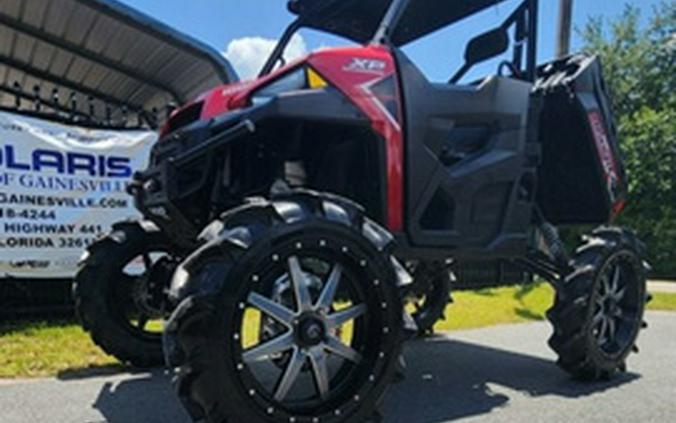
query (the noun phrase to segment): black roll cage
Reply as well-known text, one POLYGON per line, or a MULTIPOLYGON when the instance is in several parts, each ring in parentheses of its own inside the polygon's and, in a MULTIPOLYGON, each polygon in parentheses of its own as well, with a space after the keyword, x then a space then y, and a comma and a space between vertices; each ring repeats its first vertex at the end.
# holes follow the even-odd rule
MULTIPOLYGON (((534 82, 536 78, 537 68, 537 28, 538 0, 525 0, 518 7, 497 29, 507 32, 513 25, 515 29, 513 43, 513 56, 511 62, 502 62, 509 65, 515 72, 514 76, 527 81, 534 82), (524 53, 526 57, 526 69, 523 69, 524 53)), ((449 81, 449 83, 457 83, 476 63, 466 62, 449 81)))
MULTIPOLYGON (((499 28, 507 31, 510 27, 515 26, 513 57, 510 63, 513 69, 519 70, 521 79, 533 82, 536 78, 537 64, 537 36, 538 32, 537 23, 539 0, 524 0, 517 8, 503 23, 499 28), (526 64, 525 72, 523 68, 524 56, 526 64)), ((283 55, 294 34, 303 27, 308 16, 312 16, 339 0, 332 0, 327 3, 320 3, 306 14, 295 19, 285 30, 282 36, 260 72, 259 77, 267 75, 272 72, 278 62, 283 62, 283 55)), ((392 1, 370 43, 393 46, 390 37, 410 3, 410 0, 392 0, 392 1)), ((466 62, 461 69, 454 75, 450 82, 457 82, 475 64, 466 62)))

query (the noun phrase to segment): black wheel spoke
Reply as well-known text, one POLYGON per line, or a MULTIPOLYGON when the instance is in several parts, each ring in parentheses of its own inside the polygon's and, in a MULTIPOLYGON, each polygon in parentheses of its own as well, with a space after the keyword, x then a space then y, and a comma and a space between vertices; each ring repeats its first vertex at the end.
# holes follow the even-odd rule
POLYGON ((259 345, 244 352, 243 356, 243 360, 248 363, 262 360, 268 358, 269 356, 285 352, 293 348, 295 344, 293 334, 290 332, 289 332, 276 338, 259 345))
POLYGON ((147 325, 149 320, 149 316, 144 314, 141 314, 138 319, 137 324, 137 328, 141 330, 143 330, 145 329, 147 325))
POLYGON ((619 263, 615 265, 614 270, 612 275, 612 279, 610 285, 610 289, 609 293, 613 294, 617 293, 619 289, 620 281, 621 271, 619 263))
POLYGON ((330 387, 329 386, 330 382, 327 361, 327 356, 322 347, 314 347, 309 354, 312 366, 314 378, 318 393, 322 400, 325 400, 328 396, 330 387))
POLYGON ((619 289, 612 297, 613 299, 616 303, 620 303, 624 298, 626 293, 626 288, 621 288, 623 289, 619 289))
POLYGON ((307 359, 306 355, 299 348, 295 347, 292 354, 286 369, 280 379, 275 390, 274 399, 279 402, 283 402, 296 382, 307 359))
POLYGON ((312 310, 313 307, 311 295, 309 290, 306 276, 302 269, 298 257, 294 256, 288 259, 288 264, 289 272, 296 300, 297 310, 299 312, 306 312, 312 310))
POLYGON ((320 308, 326 312, 330 311, 339 285, 342 272, 342 267, 340 264, 336 264, 333 268, 330 274, 315 307, 320 308))
POLYGON ((609 318, 607 319, 608 329, 608 341, 612 342, 613 341, 615 340, 616 333, 616 329, 617 327, 616 322, 614 318, 609 318))
POLYGON ((360 353, 356 351, 352 348, 346 345, 339 339, 333 336, 329 336, 329 338, 326 347, 329 351, 343 358, 356 363, 360 362, 362 358, 360 353))
POLYGON ((362 304, 334 313, 328 316, 328 324, 331 329, 337 328, 349 322, 358 318, 366 313, 367 309, 366 305, 362 304))
POLYGON ((290 310, 284 306, 253 291, 248 298, 248 302, 253 306, 265 314, 282 324, 290 328, 291 329, 295 314, 290 310))
POLYGON ((143 262, 147 273, 148 272, 152 269, 153 264, 152 261, 152 260, 149 253, 148 254, 147 252, 142 255, 143 262))

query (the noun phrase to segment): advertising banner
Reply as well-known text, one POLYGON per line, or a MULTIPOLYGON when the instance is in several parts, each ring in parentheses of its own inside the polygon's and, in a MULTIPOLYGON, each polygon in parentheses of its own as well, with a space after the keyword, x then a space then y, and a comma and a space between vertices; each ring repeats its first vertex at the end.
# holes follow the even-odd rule
POLYGON ((12 277, 23 278, 69 278, 75 275, 78 260, 87 246, 109 230, 112 222, 139 217, 133 206, 133 200, 126 192, 126 186, 135 170, 145 168, 150 148, 158 137, 154 132, 136 131, 90 130, 0 111, 0 278, 12 277))

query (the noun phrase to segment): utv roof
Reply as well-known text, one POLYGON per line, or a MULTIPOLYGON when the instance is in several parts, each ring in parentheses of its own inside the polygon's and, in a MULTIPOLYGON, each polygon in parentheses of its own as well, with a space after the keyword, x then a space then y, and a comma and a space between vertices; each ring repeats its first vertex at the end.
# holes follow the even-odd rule
POLYGON ((30 99, 38 89, 43 100, 51 99, 51 91, 58 90, 61 104, 67 103, 70 93, 77 95, 79 112, 89 114, 87 98, 96 98, 96 109, 99 114, 103 103, 113 106, 113 116, 124 106, 130 111, 149 111, 155 108, 162 110, 168 102, 183 103, 211 87, 236 80, 237 76, 226 59, 215 50, 115 0, 0 0, 0 108, 16 109, 15 98, 19 94, 30 99))
MULTIPOLYGON (((395 0, 289 0, 289 10, 293 13, 304 19, 305 26, 336 34, 361 43, 370 41, 376 32, 389 7, 395 0)), ((506 0, 410 0, 409 4, 397 26, 392 32, 391 41, 398 46, 411 42, 437 30, 506 0)))

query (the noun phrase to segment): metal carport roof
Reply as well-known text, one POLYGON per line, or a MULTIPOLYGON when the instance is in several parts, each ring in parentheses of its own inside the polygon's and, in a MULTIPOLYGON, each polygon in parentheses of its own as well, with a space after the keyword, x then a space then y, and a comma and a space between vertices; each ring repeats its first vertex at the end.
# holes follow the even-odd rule
POLYGON ((153 116, 161 115, 168 103, 184 103, 211 87, 236 80, 236 74, 225 58, 215 50, 115 0, 0 0, 0 108, 28 111, 52 110, 55 116, 76 116, 81 121, 103 126, 123 126, 123 115, 142 116, 143 125, 153 124, 153 116))

